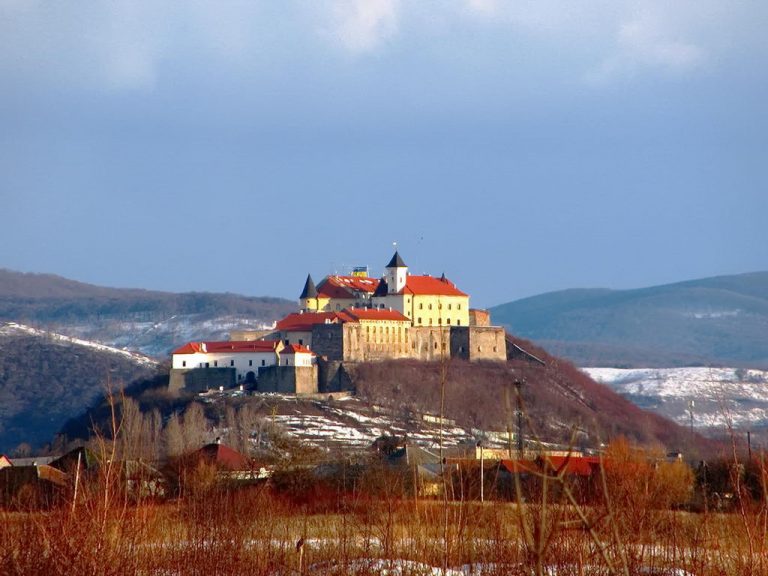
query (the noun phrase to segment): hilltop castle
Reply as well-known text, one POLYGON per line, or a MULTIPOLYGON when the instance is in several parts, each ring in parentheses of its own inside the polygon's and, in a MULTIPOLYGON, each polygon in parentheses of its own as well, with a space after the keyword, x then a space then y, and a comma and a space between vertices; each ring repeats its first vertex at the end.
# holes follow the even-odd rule
POLYGON ((505 334, 503 328, 491 326, 487 311, 469 309, 469 297, 444 276, 411 275, 399 253, 395 252, 381 278, 371 278, 364 269, 358 269, 351 275, 329 275, 318 284, 308 275, 299 298, 299 310, 278 321, 273 332, 262 336, 244 332, 232 334, 238 339, 226 342, 189 343, 174 352, 171 385, 174 389, 212 387, 213 370, 218 368, 225 385, 248 383, 258 391, 300 393, 330 392, 347 386, 345 365, 391 359, 413 359, 432 361, 460 358, 472 361, 505 361, 507 357, 505 334))

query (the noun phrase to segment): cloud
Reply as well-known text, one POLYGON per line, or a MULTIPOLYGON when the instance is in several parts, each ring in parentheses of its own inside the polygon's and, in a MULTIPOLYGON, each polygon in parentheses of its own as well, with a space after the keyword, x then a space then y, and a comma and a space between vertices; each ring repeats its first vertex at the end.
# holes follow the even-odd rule
POLYGON ((333 14, 335 34, 343 46, 354 53, 361 53, 368 52, 376 48, 385 40, 393 36, 398 31, 400 2, 396 0, 335 0, 333 7, 333 14))
POLYGON ((706 63, 708 55, 707 50, 701 42, 694 39, 696 35, 695 20, 687 18, 685 11, 676 11, 654 9, 652 4, 647 4, 645 10, 618 25, 613 36, 613 45, 598 67, 587 74, 587 80, 599 83, 618 78, 632 77, 644 72, 684 73, 702 66, 706 63))
POLYGON ((496 13, 499 8, 499 4, 497 0, 467 0, 467 6, 471 11, 487 15, 492 15, 496 13))
MULTIPOLYGON (((209 65, 234 60, 248 61, 247 56, 258 52, 267 37, 271 42, 276 36, 275 27, 264 14, 261 3, 248 1, 215 3, 201 1, 155 0, 114 0, 104 3, 61 3, 47 4, 0 1, 0 79, 15 76, 23 81, 43 84, 76 86, 80 89, 132 90, 151 91, 164 77, 165 67, 185 66, 203 70, 209 65)), ((284 10, 290 19, 291 6, 284 10)))
POLYGON ((569 79, 605 82, 647 74, 674 74, 695 71, 718 61, 726 51, 757 54, 755 37, 763 37, 756 8, 734 7, 723 0, 643 0, 600 0, 564 2, 557 0, 463 0, 420 2, 397 0, 287 0, 277 3, 242 0, 219 2, 200 0, 112 0, 108 2, 43 2, 39 0, 0 0, 0 81, 7 86, 73 87, 77 90, 150 91, 170 80, 201 77, 212 69, 224 80, 275 78, 299 61, 304 71, 314 68, 321 74, 332 74, 334 61, 345 54, 364 55, 392 50, 392 65, 404 70, 410 65, 427 66, 426 71, 438 73, 459 59, 475 70, 515 68, 517 75, 540 79, 568 75, 569 79), (272 75, 253 74, 256 69, 272 75))

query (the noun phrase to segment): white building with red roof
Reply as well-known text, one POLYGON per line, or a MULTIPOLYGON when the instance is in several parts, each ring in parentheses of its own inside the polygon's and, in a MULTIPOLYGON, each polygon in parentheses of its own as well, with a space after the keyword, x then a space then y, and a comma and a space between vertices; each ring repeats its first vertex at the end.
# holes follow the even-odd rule
POLYGON ((255 381, 259 367, 273 366, 279 364, 279 354, 283 345, 278 341, 259 340, 255 341, 224 341, 190 342, 172 352, 172 369, 213 368, 234 368, 237 381, 255 381))
POLYGON ((201 391, 222 386, 226 388, 239 384, 254 386, 265 372, 277 367, 300 368, 313 368, 317 356, 308 348, 298 344, 287 344, 280 340, 256 340, 254 341, 224 341, 190 342, 172 352, 171 388, 175 390, 190 389, 201 391))
POLYGON ((296 344, 290 344, 283 347, 279 355, 280 366, 307 367, 311 367, 314 363, 315 355, 309 348, 296 344))

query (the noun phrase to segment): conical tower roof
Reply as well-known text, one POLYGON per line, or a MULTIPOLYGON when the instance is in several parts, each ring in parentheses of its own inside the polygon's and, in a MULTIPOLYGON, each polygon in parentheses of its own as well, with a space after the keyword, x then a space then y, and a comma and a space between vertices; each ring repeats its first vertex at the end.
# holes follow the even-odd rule
POLYGON ((398 252, 396 251, 386 268, 394 268, 407 267, 403 260, 400 256, 398 252))
POLYGON ((317 298, 318 294, 315 284, 310 274, 308 274, 303 290, 300 296, 300 299, 313 298, 317 298))

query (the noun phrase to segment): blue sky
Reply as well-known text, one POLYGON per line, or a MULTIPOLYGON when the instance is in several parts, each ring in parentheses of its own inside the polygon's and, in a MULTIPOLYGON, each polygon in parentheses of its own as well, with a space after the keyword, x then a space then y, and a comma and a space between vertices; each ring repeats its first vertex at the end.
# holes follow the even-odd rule
POLYGON ((363 263, 379 274, 391 255, 394 240, 414 273, 445 274, 472 295, 474 305, 487 306, 547 291, 572 287, 638 287, 700 277, 768 269, 768 3, 706 0, 670 2, 450 0, 446 1, 354 0, 211 2, 144 0, 76 3, 0 0, 0 267, 29 272, 48 272, 95 284, 180 291, 225 291, 296 298, 308 271, 316 277, 363 263))

